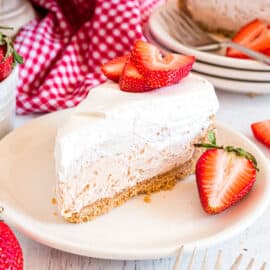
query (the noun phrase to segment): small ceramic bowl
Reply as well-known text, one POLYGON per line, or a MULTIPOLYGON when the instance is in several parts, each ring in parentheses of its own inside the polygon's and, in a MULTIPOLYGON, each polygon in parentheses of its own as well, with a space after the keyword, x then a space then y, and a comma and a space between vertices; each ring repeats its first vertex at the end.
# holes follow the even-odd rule
POLYGON ((0 82, 0 139, 4 136, 10 131, 12 130, 13 126, 13 121, 15 113, 16 95, 16 88, 18 80, 18 65, 16 65, 9 76, 7 78, 0 82))

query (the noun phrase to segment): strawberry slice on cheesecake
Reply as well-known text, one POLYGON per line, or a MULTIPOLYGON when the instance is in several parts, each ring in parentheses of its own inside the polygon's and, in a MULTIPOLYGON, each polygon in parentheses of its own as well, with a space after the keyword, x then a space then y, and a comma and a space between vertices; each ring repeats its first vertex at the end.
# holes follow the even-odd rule
POLYGON ((127 92, 143 92, 152 90, 177 83, 189 74, 190 71, 195 60, 195 56, 189 56, 177 54, 168 54, 163 56, 157 47, 147 42, 140 40, 136 41, 132 50, 129 55, 118 57, 104 64, 101 68, 102 71, 107 78, 119 83, 120 89, 127 92))

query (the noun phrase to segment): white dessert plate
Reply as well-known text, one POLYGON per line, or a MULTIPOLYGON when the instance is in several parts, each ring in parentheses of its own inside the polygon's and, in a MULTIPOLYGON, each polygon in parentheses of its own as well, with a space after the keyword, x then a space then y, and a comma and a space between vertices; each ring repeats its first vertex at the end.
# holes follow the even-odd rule
MULTIPOLYGON (((267 83, 270 85, 270 71, 255 71, 236 69, 210 64, 204 62, 196 61, 193 66, 193 70, 207 74, 211 76, 217 76, 225 79, 240 80, 244 81, 248 83, 252 82, 254 83, 258 82, 267 83)), ((268 91, 266 92, 270 93, 270 87, 268 87, 268 91)))
POLYGON ((173 190, 156 193, 151 196, 151 203, 145 203, 142 196, 135 198, 106 214, 88 223, 82 224, 71 224, 66 222, 57 213, 57 207, 50 202, 54 196, 55 177, 53 152, 56 129, 64 122, 70 111, 62 111, 36 119, 17 129, 6 137, 0 143, 0 204, 5 208, 4 217, 20 231, 29 237, 46 245, 69 252, 94 257, 110 259, 150 259, 171 256, 182 244, 188 249, 208 247, 236 235, 248 227, 261 215, 268 205, 270 197, 270 174, 268 161, 259 149, 245 137, 239 133, 218 123, 218 141, 222 144, 231 144, 241 146, 253 153, 256 157, 260 168, 255 185, 249 195, 236 205, 223 213, 215 216, 208 216, 201 208, 197 192, 194 175, 178 183, 173 190))
POLYGON ((270 82, 260 82, 248 81, 225 78, 224 78, 207 74, 193 70, 192 73, 200 76, 203 77, 211 82, 215 87, 215 88, 232 92, 235 92, 249 94, 270 94, 270 82))
MULTIPOLYGON (((161 10, 165 10, 165 6, 161 6, 152 13, 149 19, 149 24, 150 30, 156 40, 162 44, 166 47, 174 51, 181 53, 193 55, 199 60, 204 62, 211 63, 217 65, 230 67, 244 69, 255 70, 259 70, 270 71, 270 65, 267 65, 254 60, 249 60, 233 58, 227 57, 221 54, 216 53, 212 52, 205 52, 199 51, 193 48, 185 46, 178 41, 171 35, 170 31, 177 31, 177 29, 169 29, 168 24, 167 26, 160 14, 161 10)), ((177 0, 169 0, 165 5, 173 6, 177 6, 177 0)))

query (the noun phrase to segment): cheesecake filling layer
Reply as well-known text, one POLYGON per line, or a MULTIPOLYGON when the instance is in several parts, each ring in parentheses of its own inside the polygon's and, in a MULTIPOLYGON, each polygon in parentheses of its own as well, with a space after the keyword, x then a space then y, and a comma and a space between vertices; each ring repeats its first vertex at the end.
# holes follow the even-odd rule
POLYGON ((79 212, 83 207, 103 198, 111 198, 116 194, 143 181, 167 172, 189 160, 192 156, 194 151, 194 139, 204 132, 212 123, 210 116, 214 115, 218 107, 218 103, 212 86, 204 81, 200 82, 202 87, 200 92, 190 81, 188 90, 183 86, 182 93, 178 86, 172 86, 161 89, 148 94, 133 94, 120 92, 115 85, 108 85, 91 93, 88 102, 79 107, 73 115, 70 122, 59 132, 56 141, 55 153, 58 176, 57 194, 59 207, 63 216, 69 216, 74 212, 79 212), (91 106, 91 95, 94 103, 99 95, 110 99, 109 107, 106 100, 91 106))

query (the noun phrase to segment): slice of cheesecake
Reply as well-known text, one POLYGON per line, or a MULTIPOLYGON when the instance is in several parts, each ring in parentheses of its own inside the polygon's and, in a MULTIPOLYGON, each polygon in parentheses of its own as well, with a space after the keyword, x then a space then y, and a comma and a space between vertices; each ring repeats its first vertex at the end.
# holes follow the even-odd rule
POLYGON ((55 147, 55 155, 58 180, 56 184, 57 201, 62 216, 70 222, 81 222, 90 220, 120 205, 137 194, 146 193, 146 194, 163 189, 171 188, 177 181, 193 173, 195 163, 201 150, 194 148, 193 144, 205 141, 208 130, 214 128, 214 117, 218 107, 218 103, 213 86, 205 80, 197 76, 190 75, 178 84, 143 93, 130 93, 119 90, 118 84, 106 83, 92 90, 85 101, 76 108, 67 122, 58 130, 55 147))
POLYGON ((240 30, 240 28, 247 24, 255 19, 260 19, 270 24, 270 0, 258 0, 254 1, 248 0, 209 0, 205 1, 199 0, 178 0, 181 9, 185 10, 192 17, 194 21, 198 22, 202 27, 209 31, 216 32, 220 32, 226 34, 233 34, 240 30))

